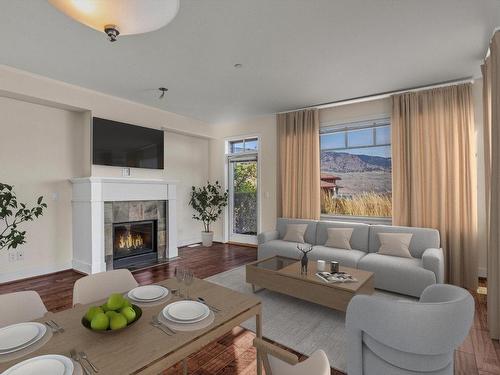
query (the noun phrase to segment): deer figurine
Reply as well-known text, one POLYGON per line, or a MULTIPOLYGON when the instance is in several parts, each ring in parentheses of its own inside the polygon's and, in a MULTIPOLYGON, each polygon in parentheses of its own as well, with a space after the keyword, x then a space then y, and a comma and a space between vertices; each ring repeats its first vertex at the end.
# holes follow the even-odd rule
POLYGON ((308 259, 307 254, 313 250, 313 246, 311 245, 306 246, 308 247, 302 248, 298 243, 297 245, 297 249, 302 253, 301 264, 301 274, 307 274, 308 266, 308 259))

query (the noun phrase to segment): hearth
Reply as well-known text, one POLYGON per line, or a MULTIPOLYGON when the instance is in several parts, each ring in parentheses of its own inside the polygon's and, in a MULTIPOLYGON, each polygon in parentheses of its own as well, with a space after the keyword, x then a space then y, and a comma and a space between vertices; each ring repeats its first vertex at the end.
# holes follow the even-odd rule
POLYGON ((157 248, 157 220, 147 220, 145 221, 135 221, 129 222, 113 223, 113 268, 121 268, 158 259, 157 248))

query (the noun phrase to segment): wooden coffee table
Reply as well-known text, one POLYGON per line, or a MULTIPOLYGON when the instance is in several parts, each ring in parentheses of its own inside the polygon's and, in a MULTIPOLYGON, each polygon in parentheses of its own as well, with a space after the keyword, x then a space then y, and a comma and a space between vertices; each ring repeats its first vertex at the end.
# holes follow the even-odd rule
POLYGON ((346 312, 347 306, 355 294, 373 294, 374 290, 373 283, 373 273, 367 271, 341 266, 340 270, 348 273, 358 280, 357 282, 341 283, 327 283, 323 281, 315 275, 317 271, 315 261, 310 261, 308 265, 308 275, 302 275, 300 271, 300 260, 279 256, 271 257, 253 262, 246 265, 246 282, 251 284, 255 293, 258 287, 267 289, 325 306, 334 309, 346 312))

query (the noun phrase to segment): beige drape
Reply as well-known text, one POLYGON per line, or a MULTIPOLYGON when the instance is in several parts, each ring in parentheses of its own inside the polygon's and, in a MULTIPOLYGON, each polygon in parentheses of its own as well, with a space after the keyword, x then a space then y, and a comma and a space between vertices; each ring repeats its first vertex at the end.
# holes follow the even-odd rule
POLYGON ((473 109, 470 83, 416 92, 411 92, 393 96, 392 133, 393 189, 393 224, 398 225, 429 227, 439 229, 441 236, 441 242, 445 255, 446 272, 448 282, 473 289, 477 286, 477 221, 476 195, 476 170, 474 148, 473 109))
POLYGON ((488 312, 488 324, 490 337, 500 339, 500 218, 500 33, 496 32, 492 39, 490 46, 490 56, 482 67, 483 81, 484 157, 485 161, 485 186, 486 200, 487 244, 488 262, 487 266, 488 288, 487 302, 488 312))
POLYGON ((319 219, 320 215, 320 158, 319 135, 319 117, 318 110, 305 110, 277 115, 278 149, 278 215, 282 217, 310 219, 319 219))

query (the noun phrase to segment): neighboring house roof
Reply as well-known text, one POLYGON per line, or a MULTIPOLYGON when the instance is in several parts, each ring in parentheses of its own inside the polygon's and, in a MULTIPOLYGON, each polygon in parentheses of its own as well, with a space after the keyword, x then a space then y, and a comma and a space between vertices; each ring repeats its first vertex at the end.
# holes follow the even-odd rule
POLYGON ((320 181, 320 187, 323 188, 334 188, 338 186, 334 183, 332 182, 322 181, 324 180, 320 181))
POLYGON ((321 173, 320 175, 320 179, 324 181, 329 181, 327 182, 341 180, 341 178, 337 176, 331 174, 325 173, 321 173))

